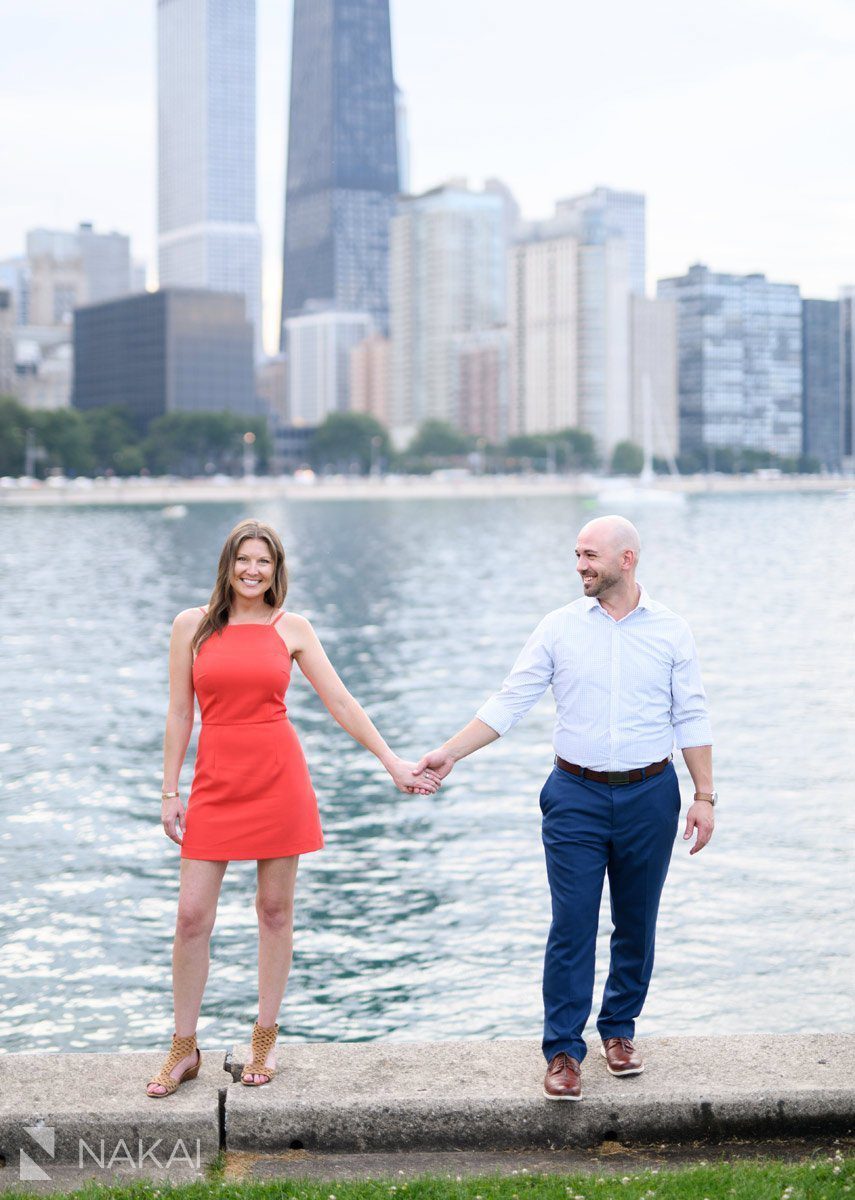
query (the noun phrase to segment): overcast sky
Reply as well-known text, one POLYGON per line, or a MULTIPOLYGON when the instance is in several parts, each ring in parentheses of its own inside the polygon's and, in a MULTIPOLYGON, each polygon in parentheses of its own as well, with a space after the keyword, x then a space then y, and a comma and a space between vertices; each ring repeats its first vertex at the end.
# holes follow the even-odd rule
MULTIPOLYGON (((644 191, 648 198, 648 287, 700 260, 723 271, 763 271, 772 279, 800 283, 805 295, 834 297, 840 284, 855 282, 855 2, 851 0, 716 0, 716 4, 668 0, 392 0, 394 66, 409 107, 413 190, 422 190, 452 175, 506 180, 528 216, 546 215, 556 199, 601 184, 644 191)), ((134 254, 155 267, 156 175, 155 0, 0 0, 0 258, 21 252, 28 227, 73 228, 81 220, 132 234, 134 254)), ((259 218, 264 236, 266 332, 273 348, 279 294, 291 5, 289 0, 258 0, 259 64, 258 149, 259 218)))

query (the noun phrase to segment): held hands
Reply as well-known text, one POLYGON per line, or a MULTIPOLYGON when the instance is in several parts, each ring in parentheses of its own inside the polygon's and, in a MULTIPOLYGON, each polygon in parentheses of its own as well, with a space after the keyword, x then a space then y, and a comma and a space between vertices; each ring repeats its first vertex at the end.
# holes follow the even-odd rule
MULTIPOLYGON (((441 776, 431 770, 422 768, 418 774, 415 769, 416 764, 396 757, 386 767, 396 786, 400 791, 411 794, 433 795, 441 785, 441 776)), ((178 835, 185 827, 185 809, 179 797, 162 799, 161 821, 164 831, 168 837, 180 846, 182 838, 178 835)))
POLYGON ((689 840, 696 829, 697 835, 695 843, 690 850, 690 855, 693 855, 703 848, 711 839, 714 828, 714 813, 713 806, 705 801, 696 801, 688 808, 686 828, 683 836, 683 840, 689 840))
POLYGON ((453 756, 444 747, 440 747, 423 756, 415 768, 414 775, 423 778, 433 778, 440 781, 450 773, 455 763, 453 756))
POLYGON ((396 757, 386 767, 397 788, 401 791, 409 794, 430 795, 434 794, 441 785, 442 776, 430 770, 421 773, 416 771, 416 764, 396 757))

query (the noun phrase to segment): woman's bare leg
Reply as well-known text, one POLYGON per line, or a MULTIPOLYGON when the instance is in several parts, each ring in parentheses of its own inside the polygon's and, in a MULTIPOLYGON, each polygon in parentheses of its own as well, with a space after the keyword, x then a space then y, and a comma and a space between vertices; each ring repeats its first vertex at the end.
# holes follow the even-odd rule
MULTIPOLYGON (((266 1028, 275 1024, 286 988, 292 958, 294 893, 299 856, 258 861, 258 885, 256 904, 259 926, 258 984, 259 988, 258 1023, 266 1028)), ((269 1066, 275 1066, 275 1048, 270 1051, 265 1061, 269 1066)), ((259 1073, 247 1076, 252 1081, 257 1082, 268 1077, 259 1073)))
MULTIPOLYGON (((227 862, 181 859, 179 896, 173 952, 173 990, 175 1033, 181 1036, 188 1036, 196 1031, 203 996, 208 974, 210 936, 214 925, 222 880, 227 866, 227 862)), ((196 1062, 196 1052, 177 1063, 170 1073, 175 1079, 196 1062)), ((150 1084, 147 1091, 161 1093, 166 1089, 160 1084, 150 1084)))

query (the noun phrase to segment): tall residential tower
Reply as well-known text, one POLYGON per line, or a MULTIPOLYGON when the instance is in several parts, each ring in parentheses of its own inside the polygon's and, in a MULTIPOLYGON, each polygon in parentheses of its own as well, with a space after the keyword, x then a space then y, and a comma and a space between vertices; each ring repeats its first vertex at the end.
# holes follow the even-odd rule
POLYGON ((841 456, 842 414, 840 377, 841 357, 841 304, 835 300, 805 298, 802 302, 802 334, 803 344, 802 367, 803 452, 808 457, 817 459, 828 470, 839 471, 841 456))
POLYGON ((768 281, 762 273, 740 276, 713 272, 702 264, 694 264, 684 276, 658 280, 658 298, 676 301, 681 451, 702 456, 717 448, 752 449, 787 457, 800 455, 802 448, 802 305, 798 286, 768 281))
POLYGON ((855 470, 855 285, 847 285, 841 288, 839 301, 840 313, 840 361, 839 365, 841 397, 840 452, 844 469, 851 473, 855 470))
POLYGON ((282 345, 285 349, 285 320, 320 309, 368 313, 382 332, 388 327, 388 256, 389 230, 399 179, 389 0, 294 0, 290 110, 283 264, 282 345))
POLYGON ((474 192, 458 179, 417 196, 402 198, 391 232, 391 376, 390 419, 397 442, 403 446, 426 420, 442 420, 458 426, 468 424, 460 410, 460 343, 457 335, 488 331, 504 324, 506 315, 506 254, 502 197, 488 190, 474 192))
POLYGON ((617 443, 631 437, 630 354, 630 301, 629 241, 617 229, 567 209, 562 201, 552 219, 527 223, 510 254, 509 324, 511 333, 510 426, 512 433, 550 433, 573 426, 592 434, 601 454, 609 455, 617 443))
POLYGON ((630 293, 637 295, 645 295, 646 255, 646 199, 644 194, 598 186, 590 192, 560 201, 556 204, 556 218, 577 221, 577 231, 582 241, 594 244, 603 244, 608 240, 620 236, 626 244, 628 278, 630 293))
POLYGON ((261 239, 256 217, 256 161, 255 0, 158 0, 158 242, 160 287, 182 287, 243 294, 247 318, 254 325, 256 354, 261 351, 261 239))

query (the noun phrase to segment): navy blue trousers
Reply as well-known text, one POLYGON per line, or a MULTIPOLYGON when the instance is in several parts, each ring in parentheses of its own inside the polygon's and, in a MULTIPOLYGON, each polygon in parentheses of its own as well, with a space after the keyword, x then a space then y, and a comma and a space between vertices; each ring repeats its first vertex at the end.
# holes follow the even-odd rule
POLYGON ((543 982, 544 1018, 543 1052, 548 1062, 560 1050, 582 1061, 587 1050, 582 1035, 592 1007, 597 929, 604 877, 608 872, 613 930, 610 949, 610 969, 596 1026, 602 1038, 634 1036, 635 1022, 644 1004, 652 972, 658 907, 677 831, 680 806, 679 784, 673 764, 669 764, 661 774, 634 784, 611 786, 575 777, 555 766, 539 796, 543 819, 542 831, 552 903, 552 921, 546 949, 543 982))

